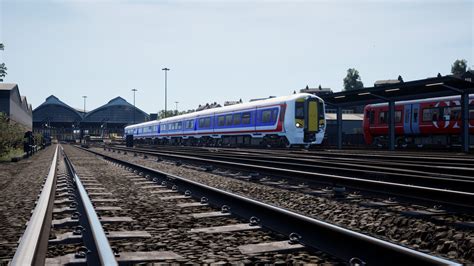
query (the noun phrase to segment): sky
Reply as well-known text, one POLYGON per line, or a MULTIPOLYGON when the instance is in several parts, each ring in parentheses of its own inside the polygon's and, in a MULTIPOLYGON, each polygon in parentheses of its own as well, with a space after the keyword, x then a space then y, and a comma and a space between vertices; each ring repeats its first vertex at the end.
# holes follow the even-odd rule
POLYGON ((168 109, 175 109, 177 100, 179 110, 195 109, 200 103, 225 101, 287 95, 304 87, 328 87, 340 92, 348 67, 357 69, 365 86, 370 87, 376 80, 396 79, 400 74, 405 81, 450 74, 451 66, 456 59, 466 59, 470 68, 474 69, 474 0, 416 1, 337 1, 218 1, 74 0, 0 0, 0 42, 5 44, 5 50, 0 52, 0 62, 5 62, 8 74, 3 82, 18 83, 20 92, 36 108, 51 94, 75 108, 83 108, 83 95, 87 96, 86 110, 93 110, 119 95, 133 104, 133 89, 137 89, 135 105, 149 114, 164 109, 164 66, 171 69, 168 73, 168 109))

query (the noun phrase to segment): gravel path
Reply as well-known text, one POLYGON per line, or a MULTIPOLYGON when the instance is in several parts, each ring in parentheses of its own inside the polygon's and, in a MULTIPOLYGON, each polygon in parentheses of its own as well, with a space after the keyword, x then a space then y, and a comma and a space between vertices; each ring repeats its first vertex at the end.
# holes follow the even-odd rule
MULTIPOLYGON (((143 239, 111 241, 111 245, 121 251, 171 251, 183 257, 176 262, 183 263, 216 263, 237 262, 249 264, 258 263, 321 263, 338 261, 320 252, 306 250, 290 252, 286 254, 266 253, 255 255, 243 255, 237 247, 241 245, 286 240, 283 236, 262 230, 254 230, 220 234, 190 233, 190 229, 244 223, 248 223, 231 217, 207 218, 194 218, 188 214, 206 212, 217 210, 206 206, 187 208, 176 207, 178 203, 196 202, 191 199, 165 200, 160 198, 163 194, 152 194, 160 188, 147 188, 150 184, 141 184, 138 175, 131 173, 104 160, 96 159, 91 154, 69 146, 63 147, 76 168, 80 176, 94 176, 118 201, 112 205, 123 208, 118 215, 132 217, 134 222, 127 224, 104 225, 109 231, 126 230, 134 230, 145 231, 151 234, 151 238, 143 239)), ((142 182, 147 181, 142 176, 142 182)))
MULTIPOLYGON (((244 181, 216 174, 193 169, 183 166, 178 167, 172 163, 166 162, 156 162, 156 158, 152 157, 145 159, 139 156, 135 157, 130 152, 126 155, 105 151, 97 147, 95 151, 114 157, 137 163, 229 191, 292 210, 302 214, 332 223, 396 243, 402 244, 420 251, 456 260, 463 263, 474 263, 474 231, 467 229, 461 229, 445 223, 409 217, 400 214, 399 209, 406 209, 406 207, 400 206, 385 209, 367 208, 353 202, 338 201, 324 197, 318 197, 306 194, 244 181)), ((472 216, 458 215, 444 216, 444 221, 473 221, 472 216)))
POLYGON ((17 242, 26 228, 26 222, 31 218, 31 212, 35 206, 35 202, 41 190, 41 185, 48 173, 55 150, 55 146, 50 146, 45 149, 40 151, 32 157, 16 162, 0 163, 0 262, 12 259, 18 243, 17 242))

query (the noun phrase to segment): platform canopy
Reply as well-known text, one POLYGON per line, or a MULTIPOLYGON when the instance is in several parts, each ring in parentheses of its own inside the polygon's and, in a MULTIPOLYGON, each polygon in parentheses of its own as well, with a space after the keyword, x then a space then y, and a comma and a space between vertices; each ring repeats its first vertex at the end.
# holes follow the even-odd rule
POLYGON ((439 97, 455 95, 459 95, 463 93, 474 93, 474 83, 469 81, 451 76, 445 76, 443 77, 438 77, 412 81, 386 84, 382 84, 377 86, 364 88, 359 90, 347 91, 324 95, 319 96, 325 100, 326 104, 342 107, 365 105, 370 104, 388 102, 384 99, 389 99, 395 101, 412 100, 439 97))

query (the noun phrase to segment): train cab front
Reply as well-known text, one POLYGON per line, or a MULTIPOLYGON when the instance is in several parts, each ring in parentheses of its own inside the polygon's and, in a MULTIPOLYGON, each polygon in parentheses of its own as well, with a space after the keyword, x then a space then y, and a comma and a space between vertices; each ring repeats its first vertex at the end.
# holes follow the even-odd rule
POLYGON ((314 97, 305 97, 296 100, 295 105, 295 123, 297 128, 303 129, 303 140, 304 144, 320 144, 324 136, 325 121, 324 108, 324 103, 321 99, 314 97))

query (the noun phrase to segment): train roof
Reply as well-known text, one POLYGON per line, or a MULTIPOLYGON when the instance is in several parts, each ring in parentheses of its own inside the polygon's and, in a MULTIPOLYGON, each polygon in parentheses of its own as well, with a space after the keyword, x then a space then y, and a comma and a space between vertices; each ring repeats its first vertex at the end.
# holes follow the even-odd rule
MULTIPOLYGON (((454 100, 460 98, 460 96, 457 96, 455 95, 453 96, 439 97, 433 98, 419 99, 415 100, 399 101, 395 102, 396 105, 405 104, 421 103, 425 103, 435 101, 441 101, 454 100)), ((376 104, 372 104, 366 106, 368 107, 379 107, 386 106, 389 104, 387 103, 380 103, 376 104)), ((470 94, 469 97, 470 98, 474 98, 474 94, 470 94)))
POLYGON ((287 96, 283 96, 248 102, 227 106, 209 109, 199 111, 181 115, 175 116, 169 118, 165 118, 160 120, 150 121, 143 123, 132 125, 125 127, 126 129, 138 127, 146 125, 152 125, 169 122, 184 120, 192 118, 213 115, 216 113, 224 113, 231 112, 239 110, 255 108, 257 107, 278 104, 288 101, 295 100, 304 96, 308 96, 322 100, 318 97, 314 95, 306 93, 298 93, 287 96))

